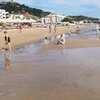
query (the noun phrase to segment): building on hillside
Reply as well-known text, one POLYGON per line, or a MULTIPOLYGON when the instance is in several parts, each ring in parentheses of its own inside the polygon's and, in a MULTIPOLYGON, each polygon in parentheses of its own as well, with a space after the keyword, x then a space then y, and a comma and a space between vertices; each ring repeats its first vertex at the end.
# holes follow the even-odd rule
POLYGON ((29 19, 33 17, 33 15, 32 15, 27 12, 28 13, 23 14, 26 19, 29 19))
POLYGON ((47 16, 42 18, 42 23, 47 24, 49 23, 54 24, 60 24, 63 18, 65 18, 65 16, 64 15, 60 15, 53 13, 51 13, 51 14, 47 16))
POLYGON ((14 0, 2 0, 5 2, 14 2, 14 0))
POLYGON ((9 18, 9 12, 7 12, 3 9, 0 9, 0 19, 5 19, 9 18))
POLYGON ((18 13, 20 14, 15 14, 13 10, 11 15, 10 13, 10 18, 13 19, 23 19, 21 20, 26 19, 31 19, 32 17, 33 16, 27 13, 23 14, 18 13))
POLYGON ((10 14, 10 18, 13 19, 24 19, 24 15, 22 14, 10 14))
POLYGON ((51 18, 47 16, 48 17, 43 17, 42 20, 42 24, 50 24, 51 22, 51 18))

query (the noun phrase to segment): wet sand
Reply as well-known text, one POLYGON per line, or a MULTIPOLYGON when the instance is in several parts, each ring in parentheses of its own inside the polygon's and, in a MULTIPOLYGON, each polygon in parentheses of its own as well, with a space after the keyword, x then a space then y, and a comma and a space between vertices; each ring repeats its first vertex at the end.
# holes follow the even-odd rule
POLYGON ((29 45, 27 45, 23 48, 18 49, 11 53, 8 52, 4 53, 0 53, 0 99, 3 100, 12 100, 13 97, 13 100, 100 100, 100 86, 99 88, 100 80, 100 60, 99 62, 100 56, 100 48, 99 46, 100 40, 97 41, 95 35, 72 35, 68 37, 66 37, 66 43, 63 47, 63 45, 55 45, 54 42, 47 45, 45 45, 42 41, 29 45), (6 65, 11 65, 9 66, 6 65))
POLYGON ((38 52, 30 52, 27 54, 25 49, 21 49, 17 51, 12 55, 11 60, 11 66, 7 69, 5 71, 1 71, 0 74, 0 99, 3 100, 9 100, 7 99, 14 100, 74 100, 99 100, 100 98, 100 90, 99 86, 100 82, 100 66, 99 68, 100 63, 99 58, 100 60, 100 47, 95 47, 93 48, 87 48, 67 49, 59 50, 61 49, 55 50, 47 50, 49 51, 44 53, 38 52))
POLYGON ((70 49, 79 48, 94 47, 100 47, 100 40, 97 40, 97 36, 95 34, 91 35, 87 34, 89 35, 83 34, 73 34, 65 36, 66 42, 64 45, 56 45, 56 43, 57 39, 56 39, 48 45, 43 48, 44 49, 39 51, 41 52, 45 52, 48 47, 48 50, 52 50, 65 49, 70 49))

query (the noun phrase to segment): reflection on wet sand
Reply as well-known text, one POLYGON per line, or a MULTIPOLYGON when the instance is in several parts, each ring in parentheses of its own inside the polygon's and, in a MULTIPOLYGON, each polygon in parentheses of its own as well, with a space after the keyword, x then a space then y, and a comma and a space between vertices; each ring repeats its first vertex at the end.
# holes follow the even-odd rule
POLYGON ((59 47, 59 51, 60 51, 63 56, 64 54, 65 45, 60 45, 59 47))
POLYGON ((62 56, 64 54, 65 45, 58 45, 56 46, 56 45, 54 45, 54 43, 52 43, 51 45, 44 45, 44 47, 42 49, 43 52, 44 52, 44 54, 46 54, 46 56, 48 56, 50 50, 51 51, 51 48, 53 48, 56 47, 57 48, 57 51, 56 52, 58 51, 59 52, 61 53, 62 56), (53 44, 53 45, 52 45, 53 44))
MULTIPOLYGON (((48 54, 51 49, 51 48, 55 48, 56 47, 58 52, 59 51, 60 51, 62 55, 63 55, 65 47, 65 44, 61 45, 63 44, 60 44, 56 45, 55 43, 58 39, 60 36, 61 35, 56 35, 58 36, 50 37, 52 38, 45 37, 44 41, 44 45, 42 49, 44 50, 42 50, 48 57, 48 54)), ((67 34, 63 34, 65 38, 67 35, 67 34)))
MULTIPOLYGON (((13 59, 11 59, 11 55, 8 51, 4 53, 5 65, 5 70, 9 70, 12 63, 13 69, 14 70, 9 71, 5 71, 2 73, 4 74, 0 73, 0 100, 12 100, 13 97, 13 100, 100 100, 100 60, 99 62, 100 56, 100 47, 88 48, 76 48, 79 47, 85 47, 90 45, 94 46, 98 44, 100 46, 100 42, 93 43, 95 42, 94 40, 91 44, 91 41, 83 41, 76 35, 69 37, 65 45, 55 45, 54 40, 51 44, 51 39, 49 44, 45 44, 44 41, 42 43, 41 41, 34 45, 28 46, 22 49, 16 50, 17 51, 13 53, 13 59), (77 40, 79 41, 73 40, 71 42, 71 39, 77 39, 77 38, 81 40, 77 40), (69 49, 72 48, 73 46, 73 49, 69 49), (12 62, 11 64, 9 63, 12 62)), ((46 43, 48 43, 47 40, 46 43)))
POLYGON ((47 57, 48 55, 48 45, 45 45, 44 50, 44 51, 47 57))
POLYGON ((3 55, 4 53, 5 65, 5 70, 9 70, 10 68, 10 62, 11 52, 4 52, 3 55))

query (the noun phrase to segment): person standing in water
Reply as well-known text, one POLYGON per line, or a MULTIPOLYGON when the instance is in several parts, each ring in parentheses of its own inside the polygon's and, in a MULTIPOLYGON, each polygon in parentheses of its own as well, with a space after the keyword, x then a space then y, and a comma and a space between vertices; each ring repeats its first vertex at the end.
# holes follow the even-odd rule
POLYGON ((10 43, 11 41, 9 36, 7 32, 8 31, 4 31, 4 36, 5 34, 4 39, 5 41, 4 46, 2 50, 2 51, 6 51, 7 50, 12 51, 11 48, 11 44, 10 43))
POLYGON ((97 40, 99 40, 99 25, 97 23, 96 28, 97 33, 96 34, 97 40))

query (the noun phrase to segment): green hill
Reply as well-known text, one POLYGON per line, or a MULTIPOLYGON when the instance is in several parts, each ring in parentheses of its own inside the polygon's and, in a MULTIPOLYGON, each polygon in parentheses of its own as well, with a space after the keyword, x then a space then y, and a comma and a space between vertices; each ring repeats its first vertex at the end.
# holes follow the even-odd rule
POLYGON ((84 21, 97 23, 99 22, 99 19, 98 18, 94 18, 86 16, 79 15, 81 16, 69 16, 65 17, 62 21, 64 22, 68 22, 79 21, 84 21))
POLYGON ((17 13, 26 13, 27 12, 32 15, 39 17, 43 17, 48 15, 49 13, 50 15, 50 12, 46 12, 42 10, 34 8, 29 7, 23 4, 23 5, 15 2, 15 3, 8 2, 6 3, 2 2, 1 4, 0 2, 0 9, 4 9, 11 14, 12 12, 17 13))

